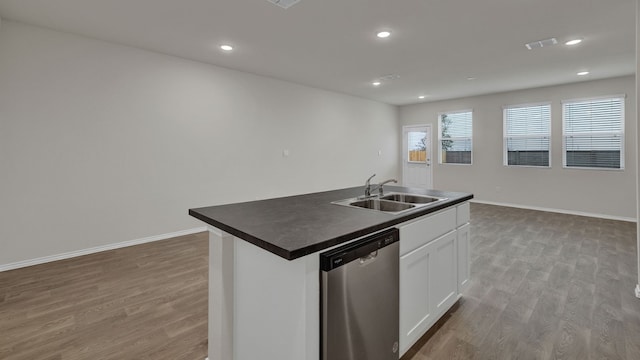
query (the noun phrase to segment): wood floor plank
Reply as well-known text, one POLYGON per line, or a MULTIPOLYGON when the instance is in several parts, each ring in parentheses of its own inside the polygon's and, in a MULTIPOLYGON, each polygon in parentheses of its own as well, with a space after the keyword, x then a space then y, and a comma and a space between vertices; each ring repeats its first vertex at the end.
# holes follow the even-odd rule
POLYGON ((626 349, 626 339, 622 322, 618 320, 609 317, 605 314, 594 316, 595 327, 591 330, 590 343, 590 350, 592 357, 599 359, 626 359, 627 352, 626 349))
POLYGON ((559 333, 560 316, 564 300, 562 294, 548 288, 541 293, 523 333, 523 337, 527 339, 526 341, 530 346, 538 358, 549 358, 552 351, 554 342, 559 333))
POLYGON ((487 335, 484 339, 482 346, 478 346, 478 351, 477 358, 482 359, 511 359, 519 343, 519 339, 522 337, 526 322, 521 321, 523 318, 519 312, 504 310, 498 319, 491 328, 487 330, 487 335))
POLYGON ((506 270, 503 275, 500 279, 496 279, 494 286, 498 289, 512 294, 516 292, 520 285, 524 280, 529 271, 529 264, 521 260, 514 260, 511 264, 506 270))
POLYGON ((578 253, 577 257, 575 277, 576 278, 588 283, 593 283, 595 280, 596 272, 598 264, 596 257, 588 255, 582 253, 578 253))
POLYGON ((595 285, 577 279, 573 279, 568 286, 568 290, 563 313, 562 316, 563 320, 569 321, 572 324, 588 329, 592 327, 593 322, 593 313, 595 305, 594 295, 595 293, 595 285))
POLYGON ((434 359, 441 359, 460 360, 473 359, 477 357, 478 350, 477 347, 463 340, 457 336, 454 335, 447 337, 440 351, 427 358, 434 359))
POLYGON ((564 320, 561 321, 559 326, 560 330, 555 340, 553 351, 551 358, 560 360, 560 359, 583 360, 589 358, 589 345, 590 329, 585 327, 574 324, 570 321, 564 320))

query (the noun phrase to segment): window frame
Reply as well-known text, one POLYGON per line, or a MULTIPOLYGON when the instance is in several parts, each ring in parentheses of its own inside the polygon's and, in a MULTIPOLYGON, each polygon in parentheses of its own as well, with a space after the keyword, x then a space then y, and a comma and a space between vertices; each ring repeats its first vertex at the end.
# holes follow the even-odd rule
POLYGON ((437 141, 438 153, 438 165, 457 165, 468 166, 473 165, 473 123, 474 113, 473 109, 465 109, 463 110, 448 111, 438 112, 437 116, 438 142, 437 141), (442 115, 460 114, 461 113, 471 113, 471 135, 468 137, 460 137, 444 138, 447 140, 470 140, 470 163, 448 162, 442 162, 442 115))
POLYGON ((626 144, 625 140, 626 128, 626 94, 617 94, 615 95, 610 95, 562 100, 562 147, 563 169, 587 170, 610 171, 625 171, 625 154, 626 144), (567 137, 565 125, 566 124, 565 111, 566 104, 585 102, 603 100, 607 100, 610 99, 622 99, 621 117, 622 115, 620 132, 586 133, 572 133, 575 134, 585 135, 592 134, 604 134, 619 135, 620 139, 620 167, 616 168, 602 167, 567 166, 567 137))
POLYGON ((552 117, 553 119, 552 110, 552 101, 545 101, 543 102, 528 103, 509 105, 505 105, 502 107, 503 111, 503 166, 507 167, 522 168, 552 169, 552 117), (508 136, 507 131, 507 110, 517 108, 540 107, 542 106, 549 106, 549 116, 548 131, 546 136, 536 136, 524 135, 508 136), (524 139, 529 138, 548 138, 549 147, 548 148, 548 166, 540 165, 512 165, 508 164, 508 153, 507 142, 509 138, 520 138, 524 139))

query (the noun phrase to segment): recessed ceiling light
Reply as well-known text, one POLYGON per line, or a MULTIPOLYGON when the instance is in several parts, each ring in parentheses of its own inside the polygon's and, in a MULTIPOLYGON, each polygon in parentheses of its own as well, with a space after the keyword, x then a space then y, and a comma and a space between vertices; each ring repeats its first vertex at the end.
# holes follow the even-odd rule
POLYGON ((574 40, 570 40, 566 42, 565 41, 565 45, 572 46, 572 45, 576 45, 582 42, 582 39, 572 39, 574 40))
POLYGON ((427 97, 425 95, 421 95, 417 97, 420 99, 424 99, 427 97))
POLYGON ((233 49, 233 47, 232 46, 227 44, 222 44, 224 45, 220 45, 220 49, 222 49, 224 51, 232 51, 233 49))
POLYGON ((584 76, 589 74, 589 71, 580 71, 582 72, 578 72, 577 75, 580 76, 584 76))
POLYGON ((380 38, 386 38, 390 36, 391 34, 391 32, 389 31, 381 31, 377 33, 376 36, 380 38))
POLYGON ((371 83, 373 84, 372 85, 377 87, 378 86, 382 85, 381 84, 381 82, 379 81, 375 81, 371 83))
POLYGON ((466 79, 470 81, 478 79, 476 77, 470 76, 466 78, 466 79))

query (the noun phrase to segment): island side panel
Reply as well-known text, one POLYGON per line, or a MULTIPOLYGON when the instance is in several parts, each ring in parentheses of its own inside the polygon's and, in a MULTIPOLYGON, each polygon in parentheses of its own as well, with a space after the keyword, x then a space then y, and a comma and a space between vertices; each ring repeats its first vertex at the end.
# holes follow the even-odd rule
POLYGON ((317 253, 289 261, 263 250, 239 238, 235 238, 235 295, 234 350, 235 360, 275 359, 282 360, 319 360, 319 259, 317 253))
POLYGON ((208 227, 209 233, 209 301, 208 324, 208 360, 230 360, 234 359, 233 349, 234 279, 234 243, 233 236, 216 228, 208 227))

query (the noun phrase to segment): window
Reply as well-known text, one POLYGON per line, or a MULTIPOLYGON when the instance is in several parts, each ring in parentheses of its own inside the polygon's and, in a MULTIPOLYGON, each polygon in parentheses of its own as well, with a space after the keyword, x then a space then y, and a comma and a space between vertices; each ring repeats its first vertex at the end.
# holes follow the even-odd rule
POLYGON ((550 167, 550 137, 551 107, 549 103, 544 104, 518 105, 505 107, 503 110, 503 118, 504 122, 503 127, 504 138, 503 142, 504 154, 504 165, 509 166, 525 166, 546 167, 550 167))
POLYGON ((563 101, 563 157, 564 167, 624 169, 624 95, 605 98, 563 101))
POLYGON ((427 131, 409 131, 407 134, 407 140, 408 144, 407 148, 408 154, 407 158, 409 162, 414 162, 427 163, 427 131))
POLYGON ((459 111, 461 112, 443 113, 439 115, 439 163, 444 164, 472 164, 472 111, 459 111))

